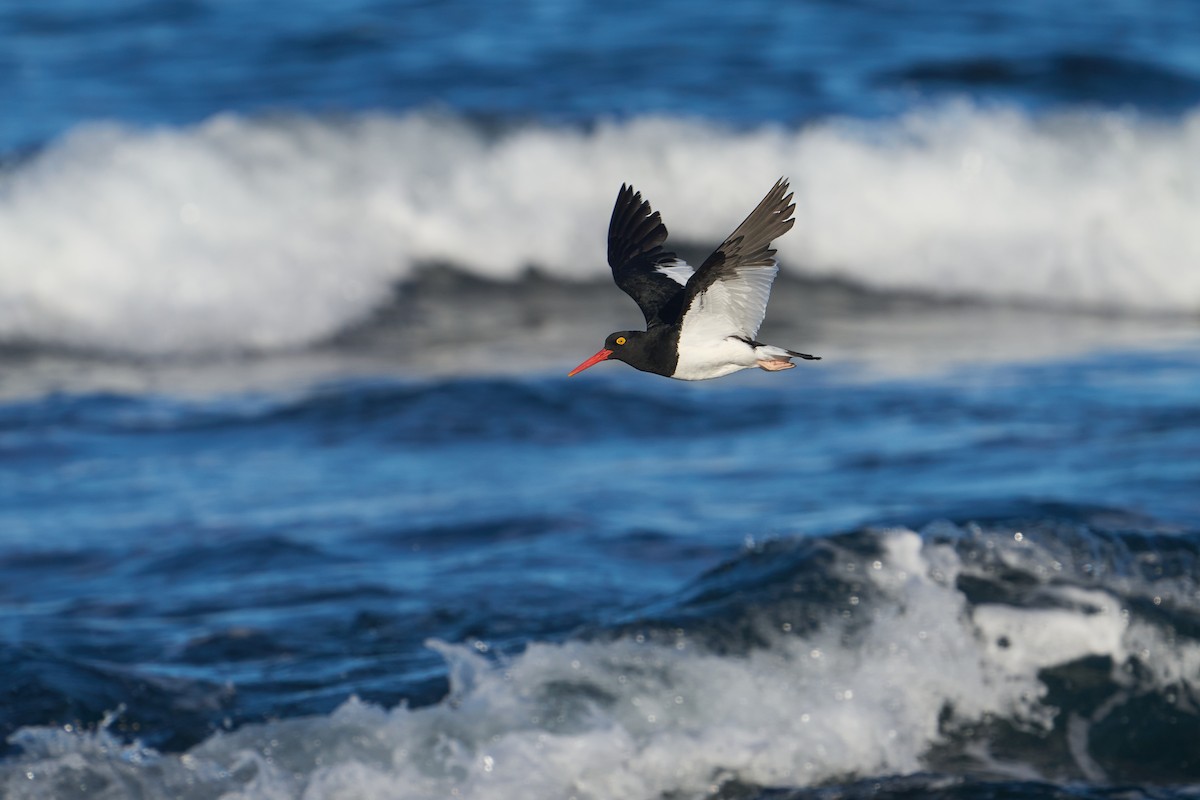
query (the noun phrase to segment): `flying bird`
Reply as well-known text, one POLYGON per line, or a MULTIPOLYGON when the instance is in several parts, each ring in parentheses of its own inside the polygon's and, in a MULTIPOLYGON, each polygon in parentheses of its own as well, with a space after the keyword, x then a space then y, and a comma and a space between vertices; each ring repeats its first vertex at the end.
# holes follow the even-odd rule
POLYGON ((819 357, 756 341, 778 266, 771 243, 792 228, 794 207, 787 180, 781 178, 741 225, 696 270, 663 246, 669 234, 659 215, 632 187, 623 184, 616 200, 608 232, 608 260, 616 285, 634 299, 645 317, 646 331, 618 331, 608 336, 602 349, 567 374, 572 376, 600 362, 614 358, 640 370, 683 380, 715 379, 754 366, 771 372, 793 368, 792 357, 816 361, 819 357))

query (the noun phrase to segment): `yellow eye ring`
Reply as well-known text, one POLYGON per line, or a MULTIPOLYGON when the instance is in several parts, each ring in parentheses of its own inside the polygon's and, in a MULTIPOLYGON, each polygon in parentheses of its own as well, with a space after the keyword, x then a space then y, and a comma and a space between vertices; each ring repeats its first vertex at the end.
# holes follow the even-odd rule
POLYGON ((622 336, 623 337, 619 337, 614 341, 618 345, 624 345, 626 342, 626 338, 622 336))

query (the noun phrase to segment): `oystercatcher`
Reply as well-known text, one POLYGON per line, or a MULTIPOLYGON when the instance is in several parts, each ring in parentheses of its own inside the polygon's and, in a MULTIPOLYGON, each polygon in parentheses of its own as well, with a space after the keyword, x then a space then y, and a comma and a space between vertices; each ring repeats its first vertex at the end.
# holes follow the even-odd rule
POLYGON ((608 232, 608 259, 616 285, 634 299, 646 319, 646 331, 618 331, 608 336, 602 349, 567 374, 571 376, 612 357, 640 370, 683 380, 712 379, 755 366, 771 372, 793 368, 792 357, 816 361, 819 357, 755 341, 778 267, 771 242, 792 228, 794 207, 787 180, 781 178, 748 217, 696 270, 663 246, 668 234, 660 216, 632 187, 623 184, 615 204, 608 232))

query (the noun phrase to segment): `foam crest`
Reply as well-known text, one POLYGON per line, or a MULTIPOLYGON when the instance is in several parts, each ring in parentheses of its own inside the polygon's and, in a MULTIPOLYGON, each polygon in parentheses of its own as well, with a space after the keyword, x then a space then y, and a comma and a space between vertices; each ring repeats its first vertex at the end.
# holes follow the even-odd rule
POLYGON ((796 193, 798 225, 778 246, 788 269, 839 275, 876 287, 1077 305, 1176 311, 1200 309, 1200 227, 1200 111, 1173 121, 1153 121, 1110 112, 1089 112, 1036 120, 1016 111, 954 106, 876 122, 831 120, 794 130, 775 126, 736 131, 709 122, 655 117, 600 123, 587 130, 527 124, 495 132, 438 114, 368 115, 336 120, 301 117, 250 119, 225 114, 192 128, 139 130, 100 124, 85 125, 0 176, 0 341, 153 354, 296 348, 320 341, 367 317, 422 263, 451 263, 492 279, 513 279, 531 265, 567 279, 604 278, 605 228, 618 184, 630 180, 661 209, 676 241, 712 245, 734 227, 780 174, 791 176, 796 193))
MULTIPOLYGON (((847 609, 808 634, 772 617, 760 634, 769 644, 737 656, 698 647, 683 630, 654 635, 632 634, 611 640, 532 644, 518 656, 491 660, 485 644, 429 643, 447 660, 452 692, 435 706, 386 710, 352 699, 329 716, 292 719, 217 734, 183 755, 162 755, 113 741, 106 732, 64 734, 53 729, 28 729, 17 735, 26 755, 0 766, 0 783, 9 797, 73 796, 74 786, 126 788, 135 784, 146 797, 349 798, 702 797, 731 782, 754 786, 804 786, 856 776, 901 774, 930 769, 930 753, 962 733, 997 720, 1019 730, 1047 732, 1060 712, 1049 704, 1039 671, 1089 656, 1110 656, 1118 666, 1147 646, 1157 646, 1156 659, 1190 670, 1198 661, 1195 641, 1169 641, 1119 610, 1116 598, 1099 591, 1047 582, 1040 590, 1058 593, 1053 608, 969 603, 956 585, 967 566, 952 543, 927 541, 909 530, 880 534, 881 554, 834 566, 858 573, 869 590, 843 600, 847 609)), ((1072 747, 1081 773, 1102 781, 1102 769, 1088 757, 1088 720, 1072 719, 1072 747)), ((982 767, 1027 777, 1038 774, 1034 764, 1001 764, 976 751, 982 767)), ((1162 681, 1193 680, 1177 672, 1158 676, 1162 681)), ((984 735, 976 750, 984 750, 993 736, 984 735)))

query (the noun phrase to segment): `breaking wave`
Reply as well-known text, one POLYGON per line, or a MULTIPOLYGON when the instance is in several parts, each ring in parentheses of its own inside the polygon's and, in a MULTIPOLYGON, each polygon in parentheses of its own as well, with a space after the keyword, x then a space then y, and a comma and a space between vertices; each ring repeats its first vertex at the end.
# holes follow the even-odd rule
POLYGON ((1039 117, 1015 110, 962 105, 926 109, 887 121, 831 119, 796 128, 777 126, 736 129, 705 121, 653 116, 570 128, 531 123, 497 127, 439 113, 371 114, 342 118, 217 116, 196 127, 139 129, 91 122, 2 170, 0 180, 0 343, 153 355, 297 349, 325 340, 369 317, 425 265, 449 265, 490 280, 513 281, 532 267, 560 280, 605 279, 605 231, 613 197, 622 181, 634 183, 661 210, 677 244, 711 247, 741 219, 780 174, 793 178, 798 226, 778 244, 786 272, 843 278, 873 288, 1075 307, 1195 313, 1200 300, 1200 111, 1164 120, 1108 111, 1082 111, 1039 117))
POLYGON ((446 661, 450 694, 432 705, 386 709, 353 698, 333 713, 257 724, 217 733, 184 753, 163 753, 117 737, 106 729, 24 728, 10 739, 22 752, 0 765, 0 783, 7 797, 407 797, 759 797, 762 790, 925 772, 1012 781, 1083 781, 1095 787, 1133 780, 1165 785, 1193 780, 1197 766, 1193 743, 1200 728, 1197 548, 1195 534, 1167 530, 1141 518, 1084 509, 1038 509, 1023 521, 868 529, 826 538, 782 540, 751 547, 680 594, 614 625, 556 642, 531 643, 520 653, 494 655, 486 642, 428 642, 446 661))

